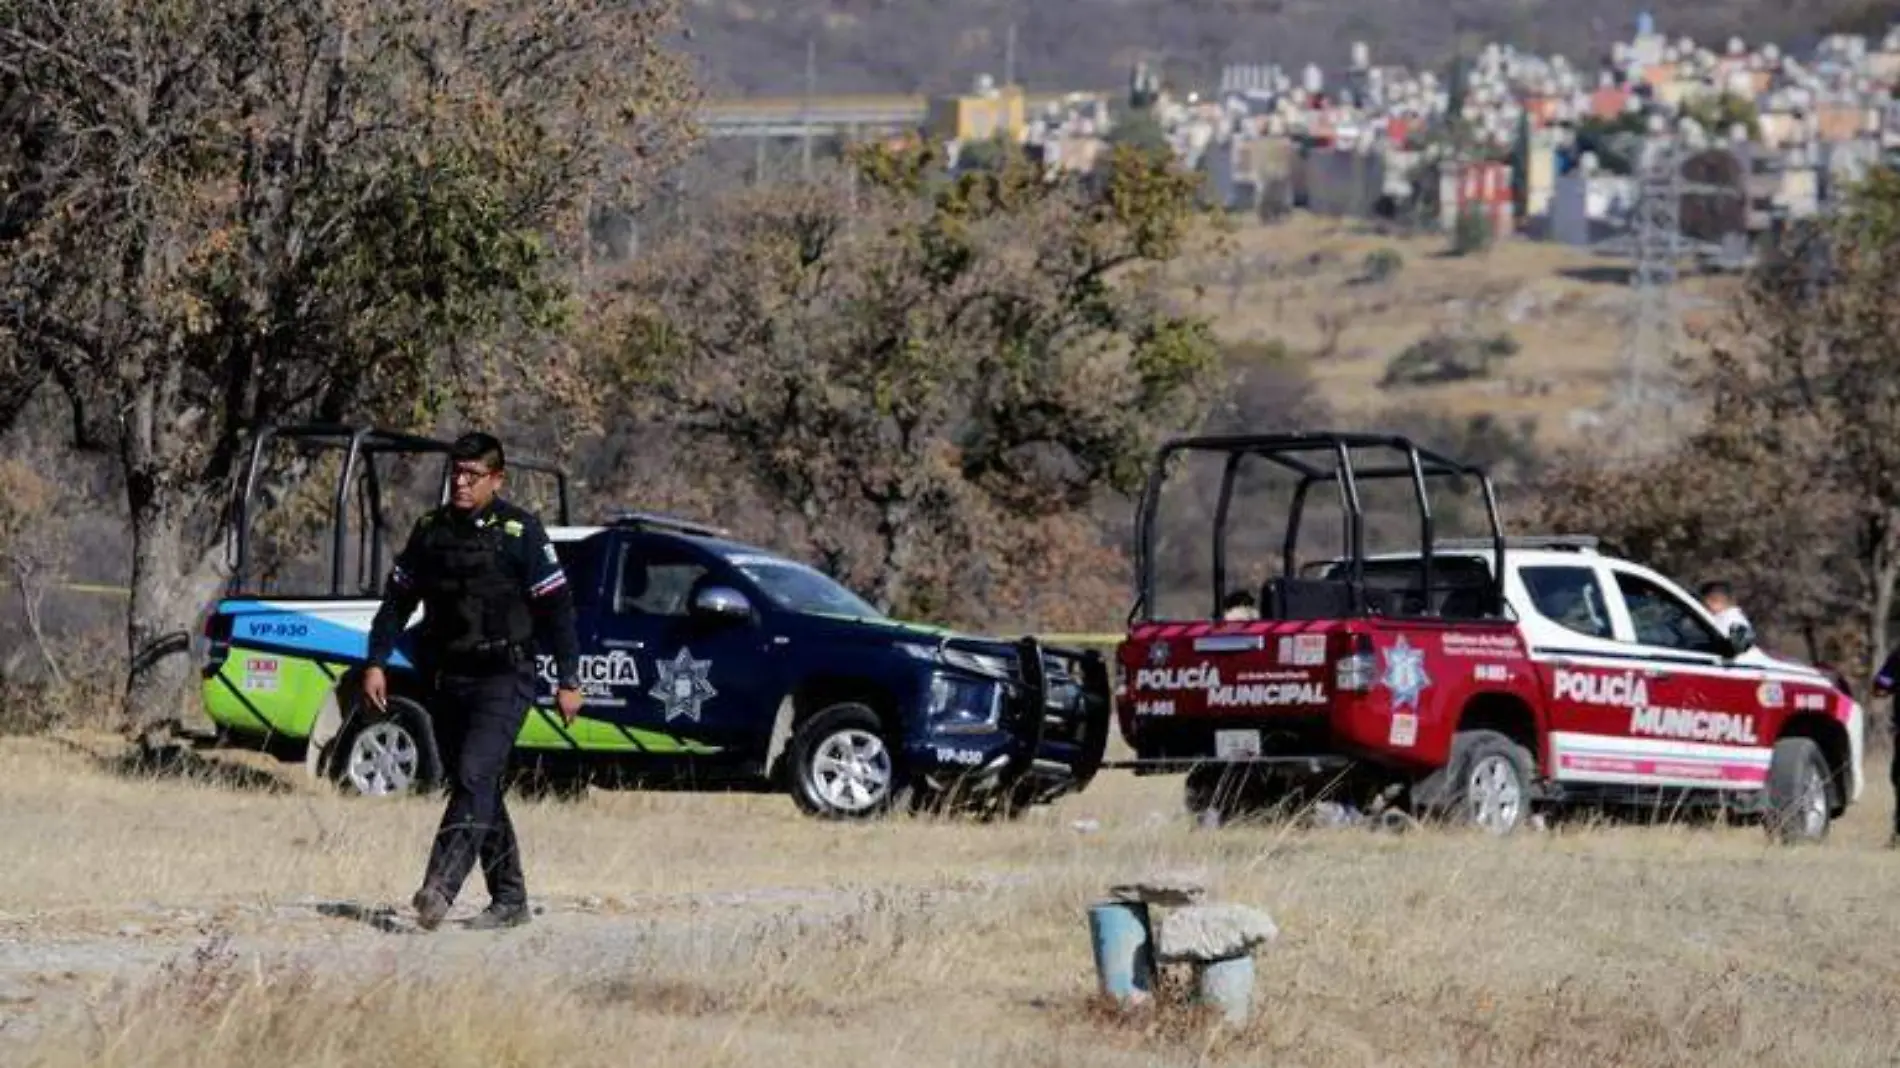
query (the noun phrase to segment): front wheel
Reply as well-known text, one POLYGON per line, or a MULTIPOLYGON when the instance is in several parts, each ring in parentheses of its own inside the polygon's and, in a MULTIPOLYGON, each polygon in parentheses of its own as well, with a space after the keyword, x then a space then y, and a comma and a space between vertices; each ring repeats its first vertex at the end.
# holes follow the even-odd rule
POLYGON ((1784 738, 1776 743, 1772 751, 1768 787, 1769 809, 1765 823, 1769 833, 1776 841, 1786 844, 1821 841, 1826 837, 1831 823, 1831 804, 1828 789, 1828 768, 1822 752, 1815 742, 1807 738, 1784 738))
POLYGON ((440 778, 440 765, 429 716, 420 705, 404 697, 390 696, 387 712, 359 707, 333 744, 332 778, 347 794, 370 797, 396 796, 423 791, 440 778))
POLYGON ((905 775, 889 742, 882 721, 870 707, 856 703, 842 703, 826 707, 798 728, 789 744, 790 793, 801 810, 810 815, 835 820, 866 819, 883 816, 908 795, 905 775))

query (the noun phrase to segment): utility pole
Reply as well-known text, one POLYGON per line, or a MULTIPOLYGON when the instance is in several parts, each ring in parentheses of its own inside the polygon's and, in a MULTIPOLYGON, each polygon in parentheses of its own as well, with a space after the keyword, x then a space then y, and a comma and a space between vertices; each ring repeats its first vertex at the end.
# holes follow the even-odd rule
POLYGON ((805 180, 810 181, 812 166, 813 110, 815 102, 816 68, 816 42, 814 37, 808 39, 804 98, 802 110, 803 117, 802 173, 805 180))
POLYGON ((1675 136, 1663 133, 1645 140, 1638 160, 1638 187, 1633 223, 1635 263, 1632 273, 1632 311, 1621 355, 1621 379, 1614 404, 1623 428, 1622 441, 1639 449, 1661 437, 1663 416, 1669 409, 1668 393, 1658 372, 1666 369, 1678 352, 1680 324, 1675 289, 1683 246, 1681 230, 1681 203, 1684 191, 1682 150, 1675 136))
POLYGON ((1017 24, 1013 21, 1007 26, 1003 86, 1007 88, 1012 87, 1016 84, 1016 62, 1017 24))

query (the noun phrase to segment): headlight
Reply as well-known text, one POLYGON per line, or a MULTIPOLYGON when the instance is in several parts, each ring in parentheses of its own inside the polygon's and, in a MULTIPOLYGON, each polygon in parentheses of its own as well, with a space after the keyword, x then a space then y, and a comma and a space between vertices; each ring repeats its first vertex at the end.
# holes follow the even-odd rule
POLYGON ((912 642, 900 642, 896 645, 904 653, 918 660, 941 664, 980 675, 1002 680, 1013 680, 1015 676, 1013 660, 999 656, 912 642))
POLYGON ((999 727, 1003 700, 1003 686, 997 682, 937 674, 932 677, 929 693, 927 715, 931 730, 953 733, 979 733, 993 731, 999 727))

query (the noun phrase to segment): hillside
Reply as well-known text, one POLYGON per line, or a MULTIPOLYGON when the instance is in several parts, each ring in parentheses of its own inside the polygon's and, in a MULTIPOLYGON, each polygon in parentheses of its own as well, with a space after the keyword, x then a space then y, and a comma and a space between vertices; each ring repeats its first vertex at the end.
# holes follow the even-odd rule
MULTIPOLYGON (((1192 300, 1194 284, 1203 287, 1197 305, 1227 342, 1252 347, 1279 341, 1307 361, 1319 394, 1342 422, 1359 425, 1394 407, 1422 408, 1454 418, 1489 413, 1510 424, 1534 418, 1540 444, 1567 443, 1590 431, 1588 411, 1604 402, 1618 372, 1631 291, 1627 282, 1628 263, 1549 243, 1507 239, 1485 254, 1451 258, 1443 236, 1383 236, 1366 224, 1296 215, 1280 226, 1242 224, 1222 251, 1203 253, 1178 271, 1179 296, 1192 300), (1380 388, 1390 360, 1411 345, 1436 334, 1482 342, 1506 334, 1518 347, 1486 377, 1450 383, 1380 388), (1368 256, 1383 250, 1397 253, 1400 266, 1381 282, 1367 277, 1368 256)), ((1686 328, 1692 332, 1717 320, 1737 283, 1733 277, 1686 277, 1680 287, 1686 328)))
POLYGON ((817 88, 822 92, 935 92, 961 89, 978 73, 1004 74, 1007 26, 1017 27, 1016 68, 1020 81, 1033 89, 1111 88, 1125 85, 1131 63, 1145 57, 1185 84, 1209 84, 1224 64, 1276 62, 1296 68, 1310 61, 1332 68, 1344 63, 1349 41, 1365 40, 1379 63, 1440 64, 1452 53, 1459 33, 1476 42, 1495 40, 1588 63, 1630 34, 1638 11, 1651 9, 1664 32, 1718 43, 1736 34, 1799 49, 1844 12, 1870 6, 1845 0, 1796 5, 1759 0, 1607 0, 1587 5, 1540 0, 1034 0, 685 0, 685 15, 692 34, 685 46, 702 62, 701 77, 714 95, 791 94, 804 87, 807 41, 817 43, 817 88))

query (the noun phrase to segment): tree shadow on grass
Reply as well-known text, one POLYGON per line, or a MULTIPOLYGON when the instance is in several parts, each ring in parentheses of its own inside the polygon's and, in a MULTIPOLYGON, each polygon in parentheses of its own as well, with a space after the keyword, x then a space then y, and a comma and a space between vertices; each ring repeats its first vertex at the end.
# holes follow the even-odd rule
POLYGON ((189 782, 238 792, 282 796, 294 792, 294 786, 283 777, 261 769, 205 756, 183 746, 173 746, 148 752, 135 745, 124 745, 115 751, 101 752, 68 739, 60 739, 59 743, 87 757, 102 772, 119 778, 143 782, 162 781, 189 782))

